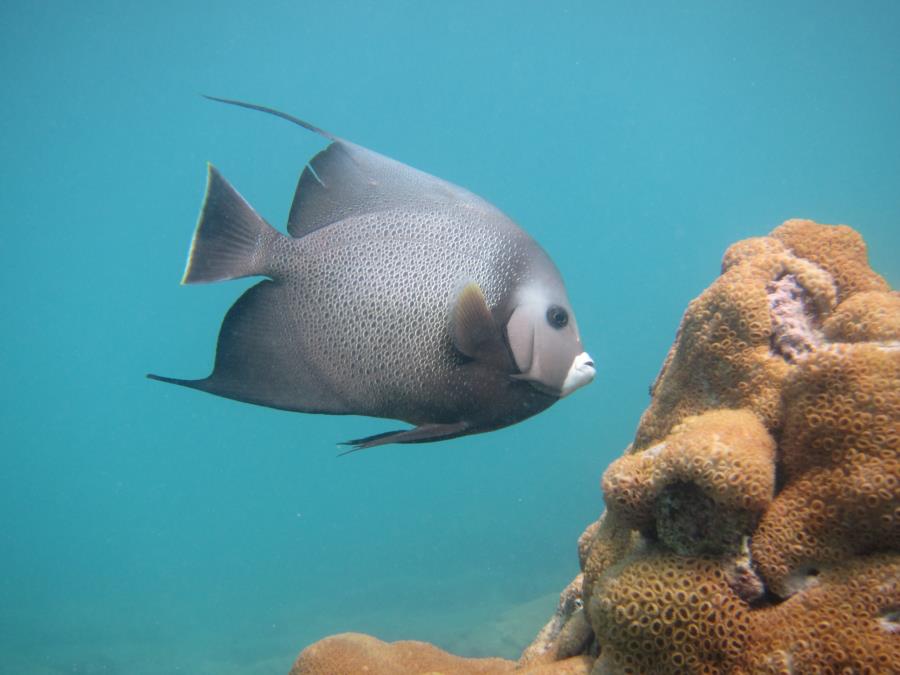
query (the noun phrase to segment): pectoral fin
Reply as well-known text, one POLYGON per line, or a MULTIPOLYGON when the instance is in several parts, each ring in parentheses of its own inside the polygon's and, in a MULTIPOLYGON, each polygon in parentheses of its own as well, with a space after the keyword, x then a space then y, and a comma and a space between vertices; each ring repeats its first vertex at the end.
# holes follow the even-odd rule
POLYGON ((462 289, 458 295, 451 314, 451 334, 454 345, 458 351, 469 358, 490 364, 499 369, 506 371, 511 370, 511 357, 502 336, 502 332, 493 317, 481 289, 477 283, 471 282, 462 289))

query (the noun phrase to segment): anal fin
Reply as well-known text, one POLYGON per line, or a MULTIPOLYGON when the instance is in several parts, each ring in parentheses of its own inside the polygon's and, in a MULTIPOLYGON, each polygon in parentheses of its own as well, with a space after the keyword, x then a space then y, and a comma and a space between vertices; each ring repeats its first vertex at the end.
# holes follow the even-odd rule
POLYGON ((339 457, 356 451, 393 443, 420 443, 447 440, 464 434, 470 429, 466 421, 446 424, 425 424, 412 429, 386 432, 367 437, 352 440, 340 443, 340 445, 349 445, 353 448, 339 454, 339 457))
POLYGON ((220 329, 213 372, 206 378, 191 380, 151 375, 151 379, 170 383, 249 403, 298 412, 345 414, 352 412, 329 379, 323 376, 305 356, 303 346, 297 342, 297 325, 284 308, 290 306, 290 295, 287 287, 275 281, 264 280, 247 290, 227 313, 220 329))

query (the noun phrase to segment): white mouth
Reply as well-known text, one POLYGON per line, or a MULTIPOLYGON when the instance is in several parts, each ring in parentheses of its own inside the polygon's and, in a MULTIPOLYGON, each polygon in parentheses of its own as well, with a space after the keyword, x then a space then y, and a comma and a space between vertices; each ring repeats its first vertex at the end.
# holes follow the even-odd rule
POLYGON ((574 360, 568 372, 560 393, 560 398, 564 397, 581 387, 590 383, 595 378, 595 369, 593 361, 586 352, 581 352, 574 360))

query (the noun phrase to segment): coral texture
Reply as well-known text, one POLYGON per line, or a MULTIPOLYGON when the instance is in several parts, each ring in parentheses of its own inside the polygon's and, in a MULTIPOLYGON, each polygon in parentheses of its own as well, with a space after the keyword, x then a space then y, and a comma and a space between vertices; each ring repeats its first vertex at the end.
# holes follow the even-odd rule
POLYGON ((605 572, 596 588, 589 605, 593 626, 600 641, 600 655, 595 672, 664 672, 678 670, 689 672, 718 672, 726 665, 736 661, 745 647, 750 623, 748 606, 730 587, 722 567, 717 560, 700 557, 690 557, 654 550, 630 557, 605 572))
POLYGON ((747 411, 720 410, 686 418, 662 441, 642 451, 625 455, 610 466, 603 477, 603 488, 607 503, 623 524, 642 531, 652 528, 652 533, 676 552, 684 555, 720 552, 739 548, 743 536, 749 533, 772 500, 774 488, 774 441, 755 415, 747 411))
POLYGON ((721 274, 686 310, 674 342, 651 389, 652 399, 625 454, 610 465, 601 480, 607 509, 578 539, 578 555, 582 573, 563 591, 557 611, 518 661, 460 659, 423 643, 385 643, 363 636, 347 635, 326 639, 302 652, 292 673, 409 673, 715 673, 900 673, 900 295, 868 266, 865 243, 852 228, 791 219, 766 236, 735 243, 724 254, 721 274))
MULTIPOLYGON (((781 387, 795 360, 815 349, 822 341, 822 323, 832 314, 840 288, 824 267, 795 254, 778 235, 800 231, 814 233, 817 241, 828 238, 810 221, 788 221, 769 236, 737 242, 724 255, 721 276, 687 307, 675 341, 652 388, 652 402, 641 419, 633 447, 640 450, 663 438, 683 418, 711 409, 746 409, 758 416, 767 429, 777 429, 781 419, 781 387)), ((861 239, 849 228, 832 228, 839 238, 852 240, 848 252, 840 251, 850 260, 837 264, 846 276, 861 265, 867 274, 856 284, 870 288, 878 278, 865 264, 865 249, 861 239)))
POLYGON ((606 470, 602 482, 608 510, 587 529, 578 544, 584 577, 584 598, 599 653, 592 673, 733 673, 898 672, 900 664, 900 297, 867 265, 865 243, 852 228, 795 220, 776 228, 770 236, 735 243, 725 254, 721 276, 689 305, 629 450, 606 470))
POLYGON ((404 641, 387 643, 367 635, 355 633, 345 633, 320 640, 302 651, 288 675, 347 675, 353 673, 363 673, 370 675, 487 675, 512 672, 525 675, 588 675, 591 668, 591 658, 584 656, 579 656, 545 665, 536 665, 518 669, 515 661, 496 658, 464 658, 450 654, 430 644, 416 641, 404 641))
POLYGON ((444 671, 463 673, 474 675, 509 672, 515 666, 514 662, 502 659, 467 659, 452 655, 426 643, 414 641, 386 643, 364 634, 346 633, 325 638, 301 651, 289 675, 336 675, 340 673, 367 673, 371 675, 391 675, 397 673, 422 673, 444 671))
POLYGON ((748 635, 753 637, 753 647, 735 660, 734 673, 763 674, 832 672, 837 673, 896 673, 900 664, 900 562, 895 554, 853 558, 822 571, 817 584, 776 606, 749 613, 748 635))
POLYGON ((785 597, 804 585, 809 575, 815 575, 823 564, 839 561, 858 554, 880 550, 900 550, 900 349, 869 343, 858 343, 821 350, 802 363, 787 381, 784 389, 785 414, 781 443, 781 468, 787 485, 765 515, 753 539, 754 558, 773 591, 785 597))

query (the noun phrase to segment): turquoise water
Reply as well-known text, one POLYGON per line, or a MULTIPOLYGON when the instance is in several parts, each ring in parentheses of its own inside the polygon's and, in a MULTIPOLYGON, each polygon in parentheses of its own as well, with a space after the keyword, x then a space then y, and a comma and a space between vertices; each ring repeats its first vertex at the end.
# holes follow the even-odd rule
POLYGON ((576 572, 575 538, 602 510, 599 475, 628 443, 685 305, 716 276, 722 252, 734 240, 766 233, 789 216, 852 224, 865 236, 874 268, 900 285, 900 6, 892 2, 702 3, 466 2, 269 2, 252 11, 246 3, 6 2, 0 11, 2 279, 0 517, 0 673, 285 673, 300 648, 329 633, 361 629, 384 639, 417 638, 469 655, 516 655, 552 611, 555 596, 576 572), (222 314, 251 280, 182 288, 178 283, 204 187, 205 161, 212 160, 269 221, 284 223, 298 174, 322 140, 279 120, 205 101, 200 92, 277 106, 364 145, 474 190, 506 211, 543 244, 563 272, 587 348, 598 363, 597 381, 536 418, 505 430, 433 445, 382 447, 337 459, 335 442, 397 427, 394 422, 350 417, 303 416, 241 404, 144 380, 146 371, 196 378, 208 373, 222 314))

